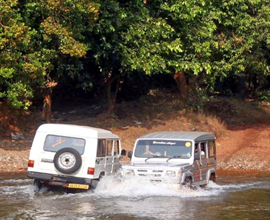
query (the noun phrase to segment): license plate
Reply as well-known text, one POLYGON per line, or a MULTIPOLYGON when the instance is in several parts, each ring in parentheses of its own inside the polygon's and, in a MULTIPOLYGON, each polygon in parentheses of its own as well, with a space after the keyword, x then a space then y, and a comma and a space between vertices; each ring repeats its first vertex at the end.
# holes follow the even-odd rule
POLYGON ((83 189, 87 189, 85 190, 89 189, 89 185, 79 184, 67 184, 63 187, 70 188, 83 189))

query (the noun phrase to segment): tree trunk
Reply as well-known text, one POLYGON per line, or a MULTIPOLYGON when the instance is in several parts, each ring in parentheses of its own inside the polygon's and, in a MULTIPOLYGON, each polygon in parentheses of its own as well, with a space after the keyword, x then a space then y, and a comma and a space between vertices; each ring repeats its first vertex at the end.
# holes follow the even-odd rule
POLYGON ((239 77, 238 88, 238 96, 243 100, 247 97, 247 93, 245 84, 246 80, 245 76, 241 76, 239 77))
POLYGON ((107 83, 107 90, 108 108, 108 113, 113 115, 116 102, 117 93, 119 89, 120 84, 119 83, 120 76, 118 73, 116 76, 112 76, 112 70, 111 70, 108 76, 107 83), (113 84, 115 81, 116 79, 117 81, 117 82, 115 86, 115 90, 113 93, 113 84))
POLYGON ((51 120, 51 103, 52 105, 51 101, 52 89, 50 88, 46 88, 45 90, 45 94, 43 102, 42 119, 46 121, 46 123, 50 123, 51 122, 50 118, 51 120))
POLYGON ((174 79, 176 82, 177 86, 180 93, 180 98, 182 99, 186 99, 187 97, 188 91, 188 87, 185 75, 183 71, 177 71, 177 73, 176 71, 174 75, 174 79))
POLYGON ((10 114, 8 108, 8 103, 4 101, 2 102, 0 102, 0 114, 2 114, 0 118, 1 126, 3 129, 3 131, 8 129, 9 125, 9 116, 10 114))
POLYGON ((107 83, 107 91, 108 107, 108 112, 109 114, 113 114, 116 101, 116 97, 113 94, 111 90, 112 90, 112 80, 108 80, 107 83))

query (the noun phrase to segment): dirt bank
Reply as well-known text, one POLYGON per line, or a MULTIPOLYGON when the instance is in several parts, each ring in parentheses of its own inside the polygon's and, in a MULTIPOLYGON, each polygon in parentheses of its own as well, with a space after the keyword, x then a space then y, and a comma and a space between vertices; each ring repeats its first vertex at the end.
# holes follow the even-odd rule
POLYGON ((218 139, 218 145, 217 149, 218 159, 218 166, 220 169, 231 170, 249 170, 270 171, 270 156, 269 152, 270 148, 269 142, 270 142, 270 124, 257 124, 250 127, 239 127, 232 130, 227 130, 225 135, 224 135, 218 139))
MULTIPOLYGON (((222 136, 218 137, 217 142, 217 151, 218 169, 227 170, 247 170, 270 171, 270 156, 268 153, 270 150, 270 125, 266 124, 257 124, 249 127, 236 127, 230 130, 226 130, 222 136)), ((33 135, 29 135, 27 139, 17 141, 3 140, 0 143, 0 172, 26 172, 28 157, 33 135)), ((176 120, 174 121, 158 123, 152 127, 140 125, 136 126, 132 126, 127 129, 119 128, 112 131, 121 137, 122 141, 122 148, 130 151, 136 138, 144 134, 157 131, 161 131, 178 130, 181 121, 176 120)), ((126 156, 122 161, 126 162, 129 160, 126 156)))

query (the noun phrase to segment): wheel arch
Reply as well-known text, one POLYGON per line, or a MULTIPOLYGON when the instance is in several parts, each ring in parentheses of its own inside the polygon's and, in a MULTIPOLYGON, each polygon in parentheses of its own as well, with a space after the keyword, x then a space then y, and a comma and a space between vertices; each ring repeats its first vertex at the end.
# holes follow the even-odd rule
POLYGON ((211 179, 211 176, 214 176, 216 179, 216 170, 214 169, 209 169, 206 176, 207 184, 208 184, 211 179))
POLYGON ((193 174, 189 171, 184 173, 183 174, 181 178, 181 184, 184 184, 186 179, 186 178, 190 178, 193 183, 193 174))

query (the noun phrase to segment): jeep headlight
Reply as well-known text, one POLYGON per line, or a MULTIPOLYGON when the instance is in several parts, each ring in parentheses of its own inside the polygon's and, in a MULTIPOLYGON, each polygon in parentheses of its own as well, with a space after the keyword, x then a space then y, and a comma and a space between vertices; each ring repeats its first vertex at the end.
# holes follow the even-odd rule
POLYGON ((132 176, 130 175, 134 176, 135 175, 134 170, 130 169, 126 169, 128 170, 124 170, 124 175, 128 176, 132 176))
POLYGON ((167 170, 166 172, 166 176, 171 177, 176 177, 176 172, 172 170, 167 170))

